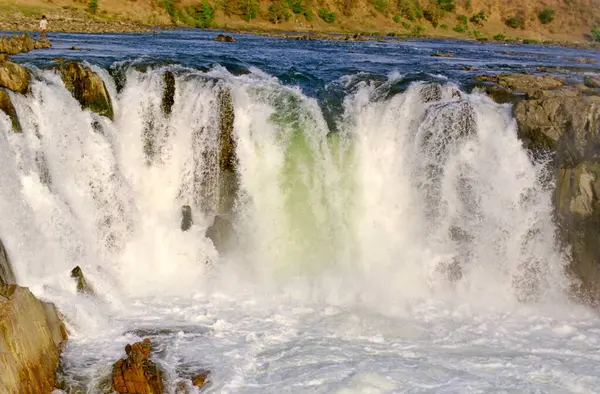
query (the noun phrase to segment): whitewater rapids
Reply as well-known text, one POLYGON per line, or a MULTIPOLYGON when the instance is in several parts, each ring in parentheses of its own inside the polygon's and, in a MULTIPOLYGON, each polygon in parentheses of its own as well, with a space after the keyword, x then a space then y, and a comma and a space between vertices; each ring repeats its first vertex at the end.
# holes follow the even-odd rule
POLYGON ((207 71, 176 69, 176 95, 171 115, 161 113, 164 68, 141 71, 126 68, 122 87, 100 68, 115 106, 115 122, 81 109, 54 71, 38 71, 29 96, 12 95, 24 133, 13 134, 9 118, 0 113, 0 235, 11 255, 17 280, 43 299, 55 302, 65 317, 71 336, 63 357, 63 379, 68 387, 85 387, 89 393, 105 393, 112 363, 122 356, 124 345, 147 336, 156 344, 155 360, 165 371, 170 392, 197 370, 211 369, 210 393, 310 392, 337 393, 594 392, 600 385, 600 321, 594 312, 573 304, 567 296, 571 283, 564 272, 569 255, 558 247, 552 215, 552 185, 545 183, 544 164, 533 162, 521 145, 508 106, 497 105, 482 94, 466 94, 453 84, 414 83, 402 93, 392 93, 403 77, 392 73, 385 82, 370 82, 361 75, 342 78, 326 87, 345 96, 325 111, 322 103, 258 70, 236 77, 219 66, 207 71), (239 243, 220 254, 205 233, 215 214, 214 195, 218 187, 218 96, 226 88, 233 98, 239 192, 232 215, 239 243), (79 264, 100 297, 96 300, 79 296, 68 272, 79 264), (187 233, 180 230, 182 204, 192 206, 195 224, 187 233))

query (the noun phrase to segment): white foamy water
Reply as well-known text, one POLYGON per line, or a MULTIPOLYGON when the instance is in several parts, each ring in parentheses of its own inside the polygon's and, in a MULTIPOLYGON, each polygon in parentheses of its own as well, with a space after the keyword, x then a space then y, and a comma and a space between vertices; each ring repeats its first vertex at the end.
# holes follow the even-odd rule
POLYGON ((257 70, 238 78, 218 67, 206 73, 184 69, 177 72, 175 103, 169 117, 161 109, 164 70, 128 71, 124 89, 118 93, 109 75, 102 71, 114 99, 115 122, 82 110, 53 71, 40 72, 29 97, 13 96, 25 133, 13 134, 7 117, 0 113, 0 235, 10 254, 18 280, 42 298, 57 303, 72 335, 63 356, 64 382, 92 393, 110 392, 107 382, 113 362, 124 355, 124 345, 149 336, 155 345, 154 360, 164 369, 170 393, 201 369, 212 370, 209 393, 309 392, 338 393, 595 392, 600 383, 600 321, 595 312, 570 303, 566 294, 571 283, 563 273, 567 258, 558 248, 552 216, 551 187, 542 183, 543 166, 532 163, 518 140, 509 108, 493 103, 484 96, 463 94, 453 85, 413 84, 406 92, 387 98, 388 87, 403 76, 392 75, 389 82, 377 86, 347 78, 337 82, 348 90, 335 130, 330 130, 317 101, 257 70), (220 255, 204 233, 213 220, 218 192, 219 94, 226 87, 233 97, 240 191, 233 213, 239 243, 220 255), (98 301, 77 295, 69 270, 80 265, 99 297, 98 301), (187 233, 180 230, 182 204, 192 206, 195 223, 187 233))

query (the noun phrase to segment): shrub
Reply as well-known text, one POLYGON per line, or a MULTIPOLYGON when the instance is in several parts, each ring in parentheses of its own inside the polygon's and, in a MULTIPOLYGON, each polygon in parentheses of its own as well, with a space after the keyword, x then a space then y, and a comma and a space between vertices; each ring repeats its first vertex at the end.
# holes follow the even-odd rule
POLYGON ((288 6, 291 11, 295 14, 302 14, 305 12, 305 8, 302 0, 287 0, 288 6))
POLYGON ((465 0, 465 9, 470 10, 471 10, 472 6, 472 4, 471 0, 465 0))
POLYGON ((244 0, 238 7, 238 11, 242 18, 243 19, 248 22, 257 17, 259 12, 260 6, 257 0, 244 0))
POLYGON ((177 20, 178 13, 172 0, 163 0, 162 6, 170 17, 173 23, 177 20))
POLYGON ((291 16, 288 6, 288 4, 281 0, 280 0, 271 4, 268 9, 267 19, 272 23, 277 24, 288 20, 291 16))
POLYGON ((467 16, 463 15, 458 15, 457 18, 458 21, 465 25, 467 25, 468 21, 468 20, 467 16))
POLYGON ((466 27, 463 25, 462 24, 458 24, 452 29, 456 32, 461 33, 465 33, 466 31, 466 27))
POLYGON ((306 9, 303 14, 307 22, 312 22, 314 18, 313 11, 310 9, 306 9))
POLYGON ((472 17, 470 19, 471 22, 476 25, 481 26, 483 21, 487 21, 487 16, 484 11, 480 11, 479 13, 472 15, 472 17))
POLYGON ((412 33, 415 35, 422 35, 425 31, 426 30, 425 26, 421 25, 414 25, 412 29, 412 33))
POLYGON ((203 0, 201 4, 193 6, 190 6, 185 9, 185 14, 187 14, 187 17, 185 21, 188 25, 192 25, 201 28, 205 28, 210 27, 213 25, 215 17, 215 11, 214 7, 207 2, 207 0, 203 0))
POLYGON ((514 29, 518 29, 516 28, 522 27, 523 23, 523 18, 520 16, 514 16, 509 18, 505 21, 505 23, 506 25, 514 29))
POLYGON ((398 15, 394 15, 393 20, 396 23, 400 23, 401 19, 402 18, 398 15))
POLYGON ((407 29, 405 30, 410 30, 411 28, 411 24, 405 21, 403 21, 402 24, 403 28, 407 29))
POLYGON ((336 17, 335 12, 332 11, 327 8, 323 8, 319 9, 319 17, 322 19, 327 23, 334 23, 336 17))
POLYGON ((93 14, 97 14, 96 13, 99 7, 99 0, 90 0, 88 6, 88 11, 93 14))
POLYGON ((409 20, 414 21, 418 17, 418 13, 422 15, 420 3, 416 0, 397 0, 397 8, 400 13, 400 15, 404 17, 409 20))
POLYGON ((456 7, 454 0, 437 0, 439 7, 443 10, 448 12, 452 12, 455 11, 456 7))
POLYGON ((523 39, 523 44, 538 44, 539 42, 538 40, 532 39, 523 39))
POLYGON ((543 10, 538 14, 538 17, 541 23, 545 25, 553 21, 554 17, 554 10, 550 8, 547 8, 543 10))
POLYGON ((439 9, 435 8, 428 8, 424 10, 423 11, 423 15, 425 19, 432 23, 432 24, 435 28, 438 25, 439 21, 442 17, 442 15, 439 9))
POLYGON ((439 28, 446 30, 450 27, 447 26, 449 25, 443 24, 439 26, 441 27, 439 28))
POLYGON ((591 32, 593 40, 598 41, 600 42, 600 27, 597 27, 593 29, 592 30, 591 32))
POLYGON ((371 2, 376 11, 377 11, 385 15, 388 13, 388 0, 371 0, 371 2))
POLYGON ((507 38, 506 37, 504 34, 498 33, 500 34, 496 34, 493 38, 494 40, 499 41, 503 41, 507 38))

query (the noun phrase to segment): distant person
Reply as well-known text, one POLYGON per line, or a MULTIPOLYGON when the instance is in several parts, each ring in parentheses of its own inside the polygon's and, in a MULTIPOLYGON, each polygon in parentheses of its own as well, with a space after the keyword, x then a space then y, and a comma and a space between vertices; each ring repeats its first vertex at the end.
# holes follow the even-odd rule
POLYGON ((48 21, 45 15, 43 15, 40 22, 41 38, 41 40, 45 40, 46 38, 46 33, 48 22, 48 21))

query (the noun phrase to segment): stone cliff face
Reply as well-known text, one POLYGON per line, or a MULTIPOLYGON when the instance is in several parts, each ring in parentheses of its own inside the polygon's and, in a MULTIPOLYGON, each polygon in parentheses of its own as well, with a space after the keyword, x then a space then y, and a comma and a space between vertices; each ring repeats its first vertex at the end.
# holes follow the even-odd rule
POLYGON ((548 75, 509 74, 492 77, 478 78, 492 83, 484 88, 495 101, 513 103, 513 113, 518 125, 518 135, 534 157, 552 156, 551 165, 555 175, 555 200, 556 216, 563 242, 570 250, 571 261, 570 272, 579 282, 575 291, 577 295, 594 303, 600 302, 600 91, 591 84, 569 84, 564 80, 548 75))

